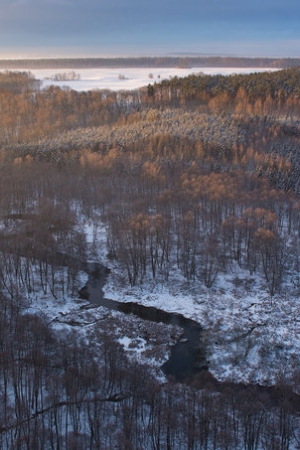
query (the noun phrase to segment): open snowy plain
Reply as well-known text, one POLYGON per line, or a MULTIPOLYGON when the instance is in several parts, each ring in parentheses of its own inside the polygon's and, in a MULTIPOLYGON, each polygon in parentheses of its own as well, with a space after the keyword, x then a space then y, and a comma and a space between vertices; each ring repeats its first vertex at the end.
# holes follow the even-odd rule
POLYGON ((132 90, 157 82, 173 77, 184 77, 193 74, 204 74, 211 75, 220 74, 224 75, 255 72, 273 71, 278 69, 254 68, 211 68, 202 67, 198 68, 140 68, 96 69, 50 69, 30 70, 36 78, 42 81, 42 87, 46 87, 50 85, 54 85, 62 87, 67 86, 73 90, 82 91, 97 89, 107 89, 115 91, 120 90, 132 90), (60 81, 54 81, 55 75, 64 74, 70 74, 74 71, 79 79, 60 81))

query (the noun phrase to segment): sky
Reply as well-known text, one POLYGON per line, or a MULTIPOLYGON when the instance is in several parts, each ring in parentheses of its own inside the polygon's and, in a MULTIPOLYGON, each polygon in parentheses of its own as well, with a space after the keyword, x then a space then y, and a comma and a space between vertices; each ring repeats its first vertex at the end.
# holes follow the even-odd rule
POLYGON ((0 58, 105 57, 195 55, 243 56, 256 57, 300 57, 300 0, 132 0, 1 0, 0 9, 0 58))

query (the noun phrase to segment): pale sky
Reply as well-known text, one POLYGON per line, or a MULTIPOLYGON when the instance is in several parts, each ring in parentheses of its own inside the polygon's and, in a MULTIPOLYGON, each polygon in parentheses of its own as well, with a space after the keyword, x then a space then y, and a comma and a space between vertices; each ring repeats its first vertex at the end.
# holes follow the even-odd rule
POLYGON ((153 56, 190 53, 202 55, 258 56, 281 57, 300 57, 300 0, 294 0, 225 0, 64 0, 1 0, 0 9, 0 58, 49 57, 153 56))

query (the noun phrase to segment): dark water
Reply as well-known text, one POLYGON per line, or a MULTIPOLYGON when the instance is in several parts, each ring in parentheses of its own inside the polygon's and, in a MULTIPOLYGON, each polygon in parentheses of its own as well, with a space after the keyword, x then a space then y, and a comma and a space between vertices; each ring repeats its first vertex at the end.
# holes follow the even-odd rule
POLYGON ((213 377, 208 370, 208 364, 206 359, 205 348, 202 339, 202 327, 196 322, 176 313, 170 313, 151 307, 147 307, 130 302, 128 303, 122 303, 104 298, 103 289, 109 270, 99 264, 83 264, 81 268, 89 274, 89 279, 86 285, 80 292, 80 296, 99 306, 101 305, 110 309, 122 312, 126 314, 132 314, 144 320, 180 326, 183 330, 183 334, 177 343, 171 349, 170 359, 164 363, 162 367, 163 372, 172 379, 180 382, 187 381, 192 381, 194 376, 201 373, 200 377, 195 378, 198 389, 208 388, 210 390, 218 392, 233 392, 234 395, 242 395, 242 399, 249 398, 250 405, 257 398, 269 408, 271 404, 279 406, 282 402, 291 401, 296 409, 298 414, 300 410, 300 397, 287 386, 285 386, 284 395, 281 387, 271 386, 264 386, 241 383, 229 382, 220 382, 213 377))
POLYGON ((124 303, 104 298, 102 289, 109 273, 108 269, 96 263, 91 263, 86 266, 86 270, 89 276, 87 284, 81 289, 80 294, 81 298, 87 299, 92 303, 98 306, 103 306, 109 309, 118 311, 127 314, 131 314, 144 320, 170 325, 179 326, 184 330, 179 342, 177 342, 171 349, 170 359, 163 364, 162 369, 165 374, 172 377, 177 381, 181 381, 192 378, 196 374, 203 370, 207 370, 207 364, 204 346, 202 342, 202 328, 198 323, 179 314, 175 313, 169 313, 153 307, 148 307, 131 302, 124 303))

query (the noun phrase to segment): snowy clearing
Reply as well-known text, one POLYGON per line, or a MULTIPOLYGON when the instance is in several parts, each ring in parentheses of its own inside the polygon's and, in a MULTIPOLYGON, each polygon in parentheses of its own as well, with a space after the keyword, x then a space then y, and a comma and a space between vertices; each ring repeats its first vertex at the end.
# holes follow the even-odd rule
POLYGON ((199 74, 214 75, 219 74, 223 75, 238 74, 244 74, 256 72, 275 71, 280 69, 258 68, 213 68, 201 67, 199 68, 140 68, 96 69, 40 69, 36 70, 34 69, 30 71, 36 78, 42 80, 42 87, 53 85, 61 87, 68 87, 77 91, 86 91, 96 89, 107 89, 115 91, 122 90, 132 90, 167 79, 174 77, 184 77, 193 74, 199 74), (78 80, 55 81, 51 78, 58 74, 67 74, 70 72, 74 72, 79 76, 78 80))

